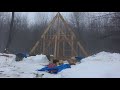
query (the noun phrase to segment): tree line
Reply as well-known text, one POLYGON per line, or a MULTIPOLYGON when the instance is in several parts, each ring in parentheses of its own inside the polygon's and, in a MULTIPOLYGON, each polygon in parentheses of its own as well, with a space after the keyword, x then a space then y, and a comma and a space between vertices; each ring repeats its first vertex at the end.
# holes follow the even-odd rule
MULTIPOLYGON (((120 53, 120 14, 119 12, 109 13, 104 15, 96 16, 89 16, 89 13, 85 12, 71 12, 68 17, 69 17, 69 21, 68 19, 66 20, 73 30, 78 39, 82 44, 85 49, 91 54, 97 53, 101 51, 117 52, 120 53)), ((6 48, 12 53, 23 52, 29 52, 36 42, 36 41, 40 39, 40 37, 49 23, 49 20, 50 16, 44 13, 40 12, 36 12, 34 20, 35 20, 34 23, 29 23, 28 16, 24 15, 20 13, 14 12, 14 16, 13 25, 11 22, 13 15, 12 17, 12 12, 0 12, 0 52, 2 53, 4 52, 6 48), (12 30, 10 29, 11 26, 12 24, 12 30)))

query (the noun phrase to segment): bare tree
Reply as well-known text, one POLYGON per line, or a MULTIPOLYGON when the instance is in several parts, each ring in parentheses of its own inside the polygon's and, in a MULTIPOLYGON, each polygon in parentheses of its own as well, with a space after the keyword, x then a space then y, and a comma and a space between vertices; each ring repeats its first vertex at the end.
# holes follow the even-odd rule
POLYGON ((33 29, 32 30, 34 34, 33 33, 34 37, 34 41, 36 42, 36 40, 40 39, 41 36, 47 26, 48 22, 48 18, 47 13, 43 12, 36 12, 35 17, 35 21, 34 25, 32 25, 29 27, 33 29))
POLYGON ((10 17, 10 13, 8 12, 0 12, 0 52, 4 52, 4 48, 5 48, 8 34, 7 32, 9 31, 10 17))
POLYGON ((19 52, 27 51, 29 47, 30 43, 30 39, 33 38, 33 37, 30 38, 30 34, 28 34, 32 32, 30 31, 29 30, 28 25, 27 16, 23 15, 20 13, 16 13, 14 21, 13 29, 12 36, 12 40, 10 46, 9 45, 9 50, 14 53, 19 52))
POLYGON ((12 12, 12 16, 10 26, 9 34, 8 39, 4 53, 5 52, 6 53, 7 52, 12 39, 12 33, 13 29, 14 17, 14 12, 12 12))
POLYGON ((81 12, 74 12, 70 14, 70 23, 73 28, 74 32, 76 35, 78 39, 82 44, 82 45, 86 47, 86 43, 85 36, 88 34, 86 33, 87 27, 86 29, 85 15, 87 13, 81 12))

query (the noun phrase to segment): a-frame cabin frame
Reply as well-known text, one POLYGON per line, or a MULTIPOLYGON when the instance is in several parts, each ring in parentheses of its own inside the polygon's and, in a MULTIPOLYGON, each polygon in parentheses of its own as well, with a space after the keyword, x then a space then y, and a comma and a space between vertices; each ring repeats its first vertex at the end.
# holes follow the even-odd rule
POLYGON ((46 55, 50 54, 54 55, 55 58, 64 60, 67 59, 71 58, 71 57, 79 55, 77 53, 78 47, 86 57, 87 55, 88 57, 88 54, 79 41, 78 41, 76 36, 70 27, 65 20, 62 15, 58 12, 51 22, 50 22, 48 26, 45 30, 40 39, 41 40, 38 40, 32 49, 31 48, 30 54, 38 54, 38 53, 35 53, 36 50, 40 50, 39 51, 39 54, 44 54, 46 55))

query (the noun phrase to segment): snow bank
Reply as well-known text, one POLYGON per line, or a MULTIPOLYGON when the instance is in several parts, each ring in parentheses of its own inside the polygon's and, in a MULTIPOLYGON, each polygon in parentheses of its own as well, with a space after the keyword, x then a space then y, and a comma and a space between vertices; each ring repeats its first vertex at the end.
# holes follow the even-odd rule
MULTIPOLYGON (((45 74, 41 77, 44 78, 120 78, 120 54, 118 53, 100 52, 100 53, 93 55, 83 59, 82 60, 80 64, 72 65, 71 68, 66 69, 62 71, 57 74, 52 74, 45 72, 37 72, 36 70, 40 69, 44 67, 44 65, 49 63, 49 61, 45 55, 39 55, 33 56, 26 58, 25 57, 23 61, 15 62, 11 62, 14 61, 15 61, 15 55, 9 55, 13 57, 10 57, 0 56, 0 78, 32 78, 36 78, 36 74, 45 74), (8 64, 5 63, 9 62, 8 63, 8 64)), ((65 63, 67 63, 66 60, 65 63)))
POLYGON ((118 53, 117 53, 103 52, 105 51, 101 52, 97 54, 90 56, 84 59, 82 59, 82 62, 97 61, 108 62, 114 61, 112 62, 119 62, 120 60, 120 54, 118 53))
POLYGON ((9 65, 13 62, 15 61, 16 55, 12 54, 10 54, 0 53, 0 67, 5 65, 9 65))
POLYGON ((86 58, 84 59, 82 59, 82 63, 81 64, 77 64, 77 65, 73 66, 71 67, 73 68, 64 70, 61 72, 60 73, 63 77, 64 78, 120 78, 120 54, 116 53, 102 52, 101 52, 97 54, 86 58))
POLYGON ((23 60, 28 62, 29 64, 29 62, 32 63, 30 62, 34 63, 38 63, 42 65, 48 65, 49 64, 49 60, 47 59, 46 55, 44 55, 40 54, 42 55, 31 56, 23 59, 23 60))

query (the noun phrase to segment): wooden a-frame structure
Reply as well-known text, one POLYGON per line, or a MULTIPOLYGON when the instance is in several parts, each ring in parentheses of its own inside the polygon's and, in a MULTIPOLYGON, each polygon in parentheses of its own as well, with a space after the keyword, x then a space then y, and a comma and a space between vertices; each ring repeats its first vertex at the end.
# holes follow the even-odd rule
POLYGON ((41 54, 50 55, 50 54, 54 55, 55 58, 65 60, 65 59, 69 59, 74 56, 77 56, 78 55, 77 52, 79 48, 85 56, 88 56, 88 54, 83 47, 79 41, 78 41, 76 36, 70 27, 65 20, 62 15, 58 12, 56 15, 45 30, 41 37, 37 42, 32 49, 31 48, 30 54, 41 54))

